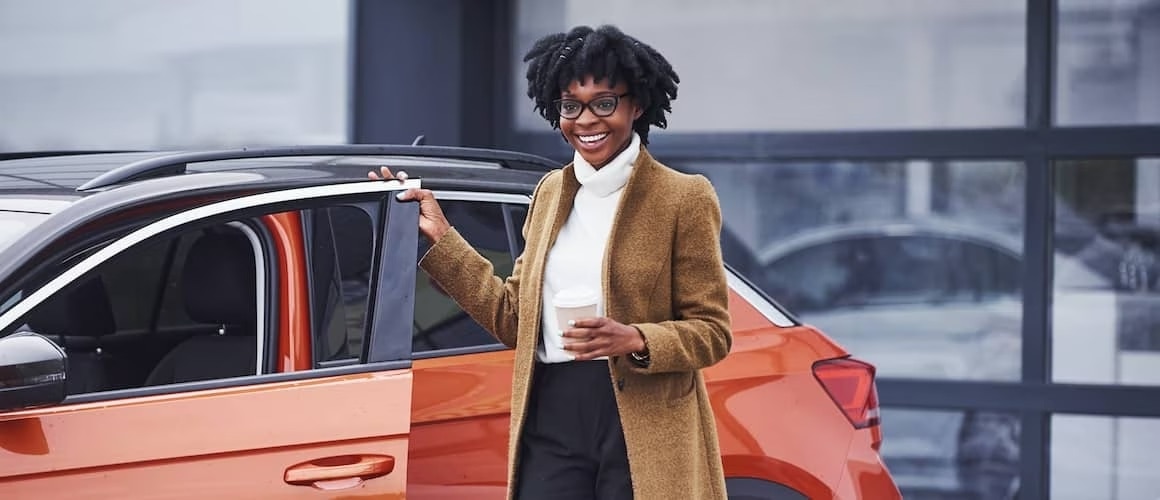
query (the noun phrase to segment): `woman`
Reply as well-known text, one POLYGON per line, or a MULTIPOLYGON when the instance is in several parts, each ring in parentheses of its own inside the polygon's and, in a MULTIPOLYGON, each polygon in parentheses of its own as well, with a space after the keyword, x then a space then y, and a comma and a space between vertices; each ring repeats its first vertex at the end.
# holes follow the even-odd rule
MULTIPOLYGON (((523 231, 527 244, 510 277, 502 280, 445 219, 433 195, 427 190, 408 190, 399 197, 420 202, 420 231, 433 244, 419 265, 481 325, 515 350, 509 458, 509 499, 713 499, 726 497, 714 420, 700 370, 723 359, 731 345, 727 287, 719 243, 721 216, 714 190, 704 177, 681 174, 655 161, 646 150, 650 126, 664 127, 679 79, 665 58, 652 48, 608 25, 595 30, 585 27, 544 37, 526 54, 528 91, 536 109, 575 150, 572 164, 548 173, 536 187, 523 231), (578 287, 596 289, 597 315, 573 321, 564 332, 557 326, 554 302, 558 293, 578 287)), ((371 178, 393 178, 385 167, 371 178)))

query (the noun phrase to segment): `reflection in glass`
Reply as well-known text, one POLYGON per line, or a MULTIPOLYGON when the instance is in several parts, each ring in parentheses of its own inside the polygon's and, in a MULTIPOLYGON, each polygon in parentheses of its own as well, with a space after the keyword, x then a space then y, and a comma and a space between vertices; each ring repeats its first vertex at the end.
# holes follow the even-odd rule
POLYGON ((1160 123, 1160 0, 1059 0, 1059 12, 1056 113, 1058 123, 1069 125, 1116 125, 1160 123))
POLYGON ((881 453, 906 499, 1010 499, 1018 485, 1019 465, 1019 418, 1011 413, 935 411, 883 408, 883 442, 881 453))
POLYGON ((1160 159, 1082 160, 1056 163, 1055 247, 1052 358, 1053 379, 1058 382, 1146 385, 1160 385, 1160 159))
POLYGON ((879 376, 932 379, 979 380, 1019 380, 1020 374, 1022 257, 1024 168, 1013 162, 935 162, 918 160, 886 163, 833 162, 829 163, 687 164, 679 167, 707 175, 717 189, 726 221, 722 245, 727 261, 804 321, 817 326, 857 356, 877 365, 879 376))
POLYGON ((342 0, 180 0, 79 2, 0 0, 0 46, 20 49, 0 51, 0 150, 21 150, 210 147, 280 143, 345 143, 349 2, 342 0))
POLYGON ((1009 0, 933 1, 893 0, 862 0, 855 2, 801 2, 758 0, 679 1, 664 0, 521 0, 516 2, 517 22, 511 65, 516 124, 522 130, 541 131, 545 124, 531 109, 524 95, 524 68, 518 61, 538 37, 582 24, 613 23, 661 51, 682 77, 679 97, 669 127, 677 131, 808 130, 1016 126, 1024 124, 1025 26, 1026 2, 1009 0))
POLYGON ((1054 500, 1154 500, 1160 493, 1160 475, 1157 471, 1155 452, 1160 446, 1160 419, 1069 415, 1054 415, 1051 422, 1050 467, 1050 497, 1054 500))

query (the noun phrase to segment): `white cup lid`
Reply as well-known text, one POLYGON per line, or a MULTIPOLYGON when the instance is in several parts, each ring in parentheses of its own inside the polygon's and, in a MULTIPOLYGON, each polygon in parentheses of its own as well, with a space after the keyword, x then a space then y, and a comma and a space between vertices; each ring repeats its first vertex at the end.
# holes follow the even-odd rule
POLYGON ((578 307, 598 304, 600 297, 599 292, 587 287, 574 287, 559 291, 554 295, 553 302, 555 307, 578 307))

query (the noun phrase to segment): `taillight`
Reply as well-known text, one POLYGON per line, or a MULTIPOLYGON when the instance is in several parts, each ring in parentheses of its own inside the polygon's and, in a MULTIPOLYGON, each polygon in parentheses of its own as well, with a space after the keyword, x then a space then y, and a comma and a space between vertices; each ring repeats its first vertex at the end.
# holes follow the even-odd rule
POLYGON ((843 358, 820 361, 814 364, 813 373, 827 393, 843 412, 856 429, 860 429, 880 424, 880 416, 875 381, 875 368, 869 364, 852 358, 843 358))

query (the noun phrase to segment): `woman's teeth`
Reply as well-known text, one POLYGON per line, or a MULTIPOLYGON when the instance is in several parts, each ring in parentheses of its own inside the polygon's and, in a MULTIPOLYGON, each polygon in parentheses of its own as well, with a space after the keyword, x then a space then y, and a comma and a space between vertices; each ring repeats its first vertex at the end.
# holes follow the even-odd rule
POLYGON ((579 136, 581 141, 587 143, 593 143, 603 139, 609 134, 605 133, 601 134, 584 136, 579 136))

